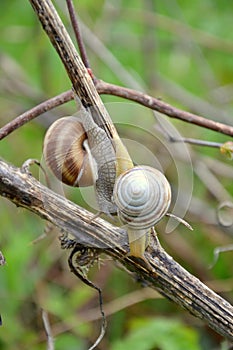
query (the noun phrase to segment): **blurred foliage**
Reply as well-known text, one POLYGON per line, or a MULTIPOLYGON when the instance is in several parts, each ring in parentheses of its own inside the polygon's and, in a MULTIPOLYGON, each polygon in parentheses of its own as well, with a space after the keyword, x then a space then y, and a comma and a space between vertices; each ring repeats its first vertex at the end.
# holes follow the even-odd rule
POLYGON ((155 348, 160 348, 166 350, 176 350, 183 349, 187 348, 191 350, 199 350, 198 337, 195 331, 192 330, 178 322, 175 319, 171 320, 159 318, 152 320, 148 320, 142 318, 131 321, 131 330, 129 334, 126 339, 116 341, 113 345, 112 350, 120 350, 126 348, 130 350, 149 350, 155 348))
MULTIPOLYGON (((75 0, 78 16, 91 30, 93 36, 89 36, 83 27, 83 33, 93 71, 100 78, 106 81, 142 90, 184 109, 232 125, 233 68, 232 63, 233 41, 232 18, 233 5, 230 1, 210 0, 202 1, 168 0, 157 2, 151 0, 93 1, 75 0), (105 46, 106 50, 100 46, 94 48, 95 35, 105 46)), ((213 269, 208 269, 214 258, 214 249, 232 244, 233 227, 221 227, 216 220, 216 210, 225 200, 232 201, 233 189, 232 161, 215 149, 169 143, 153 125, 164 126, 183 136, 223 143, 230 141, 228 137, 178 121, 156 115, 157 119, 146 109, 110 96, 103 96, 104 102, 119 102, 107 106, 135 161, 153 163, 163 168, 172 184, 174 197, 178 199, 176 208, 195 229, 192 233, 180 225, 173 230, 172 234, 161 234, 167 231, 167 222, 158 225, 161 242, 168 252, 186 268, 231 302, 233 298, 232 251, 221 253, 213 269)), ((1 233, 0 248, 6 258, 7 264, 0 267, 0 310, 4 324, 0 329, 0 350, 29 349, 38 350, 46 348, 46 338, 41 316, 41 307, 48 311, 57 350, 62 349, 86 349, 95 341, 99 331, 99 313, 97 295, 70 274, 67 264, 67 252, 61 251, 57 237, 59 233, 54 230, 36 244, 30 244, 43 233, 45 223, 34 215, 14 206, 5 199, 1 199, 0 209, 1 233)), ((89 276, 104 290, 104 307, 110 307, 107 333, 99 348, 104 349, 212 349, 227 349, 223 339, 185 311, 164 299, 149 299, 139 303, 134 298, 134 290, 140 288, 143 297, 143 288, 107 260, 100 267, 92 270, 89 276), (128 307, 124 308, 121 303, 122 295, 126 298, 128 307), (115 301, 115 308, 110 309, 111 301, 115 301)), ((70 83, 58 57, 41 28, 29 2, 25 0, 1 0, 0 42, 0 81, 1 126, 40 102, 70 88, 70 83)), ((75 103, 70 103, 46 114, 9 135, 0 145, 1 157, 19 167, 28 158, 40 159, 44 132, 49 124, 58 116, 75 112, 75 103)), ((73 35, 64 2, 56 0, 56 5, 68 30, 73 35)), ((67 196, 84 206, 86 201, 80 197, 84 192, 65 188, 67 196)), ((38 169, 32 168, 34 176, 41 178, 38 169)), ((88 205, 93 200, 87 199, 88 205)))

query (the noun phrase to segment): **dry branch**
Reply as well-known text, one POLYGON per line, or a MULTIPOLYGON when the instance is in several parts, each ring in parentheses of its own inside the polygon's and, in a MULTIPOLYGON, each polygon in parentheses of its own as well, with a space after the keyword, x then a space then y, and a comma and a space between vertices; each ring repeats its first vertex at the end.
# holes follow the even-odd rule
POLYGON ((84 65, 74 46, 68 33, 50 0, 45 0, 41 1, 37 0, 29 0, 31 3, 42 25, 52 44, 60 57, 69 77, 73 87, 73 89, 81 101, 84 107, 92 107, 92 116, 96 123, 101 126, 100 119, 102 123, 102 125, 109 124, 109 137, 111 137, 116 131, 109 115, 95 87, 91 77, 88 71, 84 65), (94 119, 97 113, 98 119, 94 119))
POLYGON ((136 91, 132 89, 117 86, 113 84, 107 83, 102 81, 98 81, 96 86, 97 90, 100 94, 105 94, 117 96, 133 101, 157 111, 168 116, 172 118, 178 119, 188 123, 207 128, 208 129, 222 133, 226 135, 233 136, 233 126, 214 121, 177 108, 161 100, 141 92, 136 91))
MULTIPOLYGON (((16 168, 2 161, 0 161, 0 195, 6 197, 18 206, 21 206, 35 213, 41 217, 53 223, 58 227, 72 234, 76 239, 84 244, 88 242, 95 242, 95 246, 100 247, 109 256, 123 264, 130 273, 134 272, 141 281, 155 289, 168 298, 186 309, 192 314, 202 319, 217 332, 232 341, 233 337, 233 307, 226 301, 185 270, 164 251, 156 239, 149 249, 145 256, 154 268, 154 273, 139 261, 127 256, 128 249, 126 233, 122 230, 99 218, 89 223, 93 215, 92 214, 46 188, 24 170, 16 168)), ((100 114, 104 115, 106 119, 109 118, 101 100, 89 75, 78 55, 60 19, 49 0, 30 0, 46 32, 61 58, 76 92, 85 106, 92 106, 100 114)))
POLYGON ((183 268, 166 253, 160 245, 158 240, 154 241, 146 253, 146 257, 156 272, 154 272, 127 255, 128 249, 126 234, 124 230, 114 226, 99 217, 90 223, 93 214, 51 191, 22 169, 16 168, 0 160, 0 195, 6 197, 18 206, 21 206, 35 213, 41 217, 51 222, 61 229, 71 233, 80 243, 93 242, 93 246, 98 247, 102 247, 102 251, 125 266, 130 275, 133 271, 137 276, 137 280, 144 282, 143 284, 155 289, 164 296, 185 308, 192 314, 201 319, 217 332, 233 342, 233 307, 225 300, 215 293, 199 280, 183 268))
POLYGON ((2 139, 14 131, 35 118, 44 113, 71 100, 73 99, 73 95, 71 90, 61 93, 61 94, 43 102, 29 110, 23 113, 5 125, 0 129, 0 140, 2 139))

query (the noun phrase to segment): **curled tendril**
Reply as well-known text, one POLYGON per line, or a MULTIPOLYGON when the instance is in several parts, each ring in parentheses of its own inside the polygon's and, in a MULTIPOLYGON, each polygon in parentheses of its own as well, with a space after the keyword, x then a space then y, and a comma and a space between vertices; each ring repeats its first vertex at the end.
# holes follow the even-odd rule
POLYGON ((214 254, 213 262, 210 264, 209 269, 213 268, 216 263, 217 263, 220 253, 226 252, 233 251, 233 244, 228 245, 223 247, 216 247, 214 250, 213 256, 214 254))
POLYGON ((231 227, 233 224, 233 203, 229 201, 224 201, 218 206, 217 211, 217 220, 220 226, 226 227, 231 227))
POLYGON ((62 249, 72 249, 72 250, 68 259, 68 263, 71 271, 73 273, 84 283, 97 291, 99 295, 99 304, 102 321, 101 330, 99 335, 95 342, 88 350, 92 350, 96 348, 105 335, 107 324, 105 314, 103 310, 103 305, 102 290, 96 285, 88 279, 87 274, 89 270, 97 261, 100 253, 100 249, 86 247, 80 244, 75 240, 68 238, 65 232, 60 238, 61 244, 62 249))

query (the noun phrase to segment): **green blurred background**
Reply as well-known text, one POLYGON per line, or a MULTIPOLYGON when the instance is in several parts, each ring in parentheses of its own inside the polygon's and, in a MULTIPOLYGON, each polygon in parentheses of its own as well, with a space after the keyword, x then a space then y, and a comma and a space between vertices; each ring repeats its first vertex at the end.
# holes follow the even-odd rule
MULTIPOLYGON (((233 31, 232 18, 233 4, 228 0, 180 1, 173 0, 109 1, 74 1, 79 18, 85 23, 83 34, 92 68, 96 76, 105 81, 141 90, 183 109, 232 125, 233 97, 233 31)), ((48 310, 56 349, 87 349, 95 340, 98 335, 100 326, 97 294, 74 277, 69 271, 67 260, 68 253, 60 249, 57 230, 51 231, 46 238, 35 244, 31 243, 42 234, 46 223, 38 217, 1 198, 0 207, 1 236, 0 248, 6 259, 6 265, 0 267, 0 310, 4 324, 0 328, 0 349, 46 349, 46 338, 41 316, 41 308, 48 310)), ((150 151, 164 170, 172 185, 177 209, 194 228, 193 233, 180 224, 171 234, 166 234, 167 220, 163 220, 157 227, 162 245, 179 263, 232 303, 233 298, 232 251, 221 253, 215 265, 210 269, 216 247, 228 247, 232 244, 233 226, 225 228, 217 224, 216 213, 218 206, 226 200, 232 201, 233 189, 232 161, 220 154, 219 150, 194 146, 170 145, 156 128, 161 122, 161 115, 155 120, 150 111, 112 96, 102 96, 118 126, 120 135, 128 142, 130 151, 137 162, 147 159, 142 148, 140 157, 134 146, 145 145, 145 152, 150 151)), ((90 273, 90 278, 103 289, 104 307, 109 315, 107 333, 98 349, 152 350, 187 349, 227 349, 228 345, 221 337, 179 307, 163 298, 156 298, 154 293, 145 289, 106 258, 99 268, 95 267, 90 273)), ((70 88, 70 83, 55 51, 41 28, 29 2, 25 0, 1 0, 0 43, 0 116, 1 126, 37 104, 70 88)), ((44 115, 14 132, 0 143, 1 157, 19 167, 28 158, 41 159, 43 138, 46 128, 56 117, 75 113, 75 104, 71 102, 44 115)), ((183 136, 224 143, 230 139, 226 136, 164 117, 183 136)), ((64 1, 56 1, 56 6, 69 32, 73 36, 64 1)), ((80 190, 65 189, 66 195, 78 204, 85 206, 80 190)), ((38 169, 33 169, 34 176, 40 177, 38 169)))

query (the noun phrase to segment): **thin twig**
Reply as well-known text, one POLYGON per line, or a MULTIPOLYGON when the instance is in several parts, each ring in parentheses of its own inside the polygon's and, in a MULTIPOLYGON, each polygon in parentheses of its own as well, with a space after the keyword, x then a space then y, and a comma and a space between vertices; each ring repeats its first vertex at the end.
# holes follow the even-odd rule
MULTIPOLYGON (((99 94, 106 94, 118 96, 138 103, 146 107, 159 112, 173 118, 179 119, 185 122, 194 124, 226 135, 233 136, 233 128, 232 126, 217 122, 179 109, 156 98, 138 91, 119 86, 98 80, 96 83, 96 87, 99 94)), ((4 126, 0 130, 0 140, 2 139, 18 128, 42 114, 64 103, 71 101, 73 98, 73 92, 69 90, 63 93, 43 102, 30 110, 22 114, 4 126)), ((219 147, 219 145, 208 141, 202 141, 203 147, 207 143, 206 145, 212 147, 219 147)), ((188 138, 185 140, 193 140, 188 138)))
POLYGON ((233 126, 228 125, 221 123, 196 115, 192 113, 181 110, 166 103, 156 98, 140 92, 127 88, 118 86, 98 80, 96 84, 97 91, 101 94, 106 94, 118 96, 123 98, 137 102, 149 108, 159 112, 168 116, 172 118, 178 119, 188 123, 197 125, 215 131, 222 133, 226 135, 233 136, 233 126))
POLYGON ((86 68, 90 68, 90 66, 84 43, 83 42, 83 41, 80 28, 75 11, 74 5, 72 0, 66 0, 67 5, 71 21, 72 25, 75 35, 78 46, 79 47, 80 55, 84 64, 86 68))
POLYGON ((181 136, 178 138, 173 136, 161 122, 157 117, 158 125, 155 126, 155 127, 169 142, 174 143, 186 143, 195 145, 212 147, 216 148, 220 148, 224 145, 221 143, 213 142, 209 141, 196 139, 190 138, 186 138, 181 136))
POLYGON ((46 112, 54 108, 72 100, 73 98, 73 94, 71 90, 62 93, 48 100, 47 100, 27 111, 22 114, 8 123, 0 129, 0 140, 2 139, 17 129, 33 119, 46 112))
POLYGON ((47 340, 47 350, 54 350, 54 340, 52 334, 47 311, 46 312, 43 308, 42 311, 42 318, 46 334, 47 340))
POLYGON ((216 200, 220 203, 227 201, 233 202, 230 194, 224 187, 222 183, 213 173, 203 161, 197 160, 196 160, 194 164, 194 171, 201 181, 216 200))
POLYGON ((203 140, 196 139, 190 138, 186 138, 180 137, 182 138, 176 138, 170 135, 169 137, 169 141, 173 143, 177 143, 181 142, 182 143, 186 143, 194 145, 210 147, 217 148, 219 148, 224 144, 220 143, 203 140))

